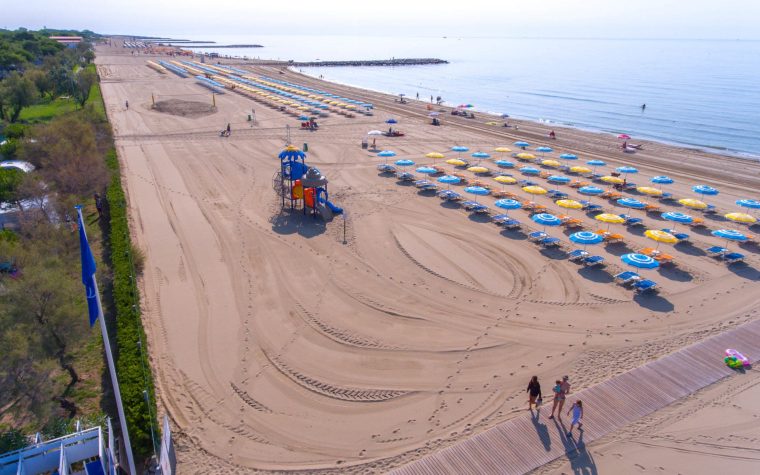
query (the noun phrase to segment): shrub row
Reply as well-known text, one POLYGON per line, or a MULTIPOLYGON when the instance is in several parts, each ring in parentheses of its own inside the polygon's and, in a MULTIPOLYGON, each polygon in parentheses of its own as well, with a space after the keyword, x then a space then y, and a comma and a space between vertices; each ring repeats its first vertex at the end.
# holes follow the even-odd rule
POLYGON ((120 170, 116 152, 112 149, 107 153, 106 161, 111 174, 111 179, 106 194, 110 218, 110 257, 113 275, 113 297, 116 320, 116 347, 115 361, 127 424, 134 453, 137 458, 144 458, 150 456, 154 449, 151 437, 151 423, 157 427, 155 416, 156 412, 153 381, 150 365, 147 359, 147 351, 145 335, 141 320, 138 289, 136 283, 131 254, 132 250, 127 217, 126 202, 120 179, 120 170), (145 399, 144 390, 148 390, 149 402, 145 399))

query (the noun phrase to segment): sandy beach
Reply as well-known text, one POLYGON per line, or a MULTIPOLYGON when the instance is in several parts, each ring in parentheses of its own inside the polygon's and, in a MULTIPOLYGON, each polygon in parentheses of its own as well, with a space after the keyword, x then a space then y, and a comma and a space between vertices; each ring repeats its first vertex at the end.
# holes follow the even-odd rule
MULTIPOLYGON (((560 128, 551 142, 545 125, 509 120, 520 129, 486 126, 487 116, 466 119, 442 113, 443 126, 431 126, 425 102, 396 103, 391 96, 328 83, 289 71, 235 64, 257 76, 266 75, 376 104, 374 117, 325 117, 317 131, 298 130, 298 120, 232 92, 216 96, 212 113, 183 116, 152 110, 152 98, 211 103, 211 93, 194 81, 146 68, 147 55, 132 56, 129 50, 99 46, 96 62, 124 176, 133 236, 147 258, 141 283, 144 318, 161 410, 168 413, 175 431, 180 473, 218 474, 308 470, 312 473, 383 473, 526 412, 525 386, 537 374, 547 394, 555 378, 567 373, 577 391, 727 329, 758 318, 760 250, 755 243, 727 246, 746 255, 745 264, 730 266, 705 254, 706 247, 727 244, 709 232, 724 227, 758 234, 759 229, 727 221, 722 214, 741 210, 733 203, 740 198, 760 199, 760 163, 650 142, 634 155, 621 152, 616 136, 560 128), (659 284, 659 295, 639 296, 612 281, 612 274, 628 269, 618 256, 657 244, 643 236, 643 229, 673 227, 656 213, 626 210, 647 224, 637 231, 613 224, 627 244, 593 247, 609 266, 601 271, 570 263, 560 251, 540 250, 525 234, 541 229, 523 209, 509 212, 529 227, 524 233, 508 231, 376 171, 383 158, 359 145, 370 129, 384 130, 392 116, 404 137, 377 137, 377 147, 426 165, 428 152, 447 153, 454 144, 488 152, 520 140, 553 147, 552 159, 564 151, 607 162, 609 166, 632 165, 640 172, 627 178, 644 186, 654 175, 669 175, 676 181, 666 189, 677 197, 699 198, 690 187, 705 183, 720 189, 720 195, 704 197, 720 211, 704 217, 707 229, 678 228, 691 234, 691 244, 661 245, 678 264, 641 273, 659 284), (289 124, 292 144, 308 144, 307 162, 329 178, 330 199, 347 212, 327 223, 299 213, 282 212, 272 184, 289 124), (230 122, 233 134, 225 139, 218 134, 230 122), (255 108, 256 125, 245 120, 255 108)), ((735 467, 740 474, 757 458, 758 430, 747 424, 757 418, 757 372, 726 380, 592 445, 598 473, 703 473, 688 467, 735 467), (693 456, 708 458, 720 451, 720 460, 680 462, 693 456)), ((567 458, 541 469, 540 473, 573 473, 567 458)), ((603 227, 589 215, 570 210, 590 230, 603 227)), ((672 203, 660 203, 661 210, 702 214, 672 203)), ((554 227, 546 232, 568 244, 568 231, 554 227)), ((547 197, 537 197, 552 212, 564 212, 547 197)), ((624 212, 604 199, 593 198, 611 212, 624 212)), ((558 187, 575 199, 585 198, 567 185, 558 187)), ((528 198, 515 184, 503 188, 528 198)), ((437 161, 449 171, 473 175, 437 161)), ((494 197, 477 197, 491 207, 494 197)))

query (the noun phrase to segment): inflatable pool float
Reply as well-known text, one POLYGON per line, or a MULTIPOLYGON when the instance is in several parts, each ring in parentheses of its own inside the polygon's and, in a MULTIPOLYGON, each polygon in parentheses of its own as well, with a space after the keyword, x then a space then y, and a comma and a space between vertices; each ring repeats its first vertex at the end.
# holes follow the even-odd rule
POLYGON ((750 362, 748 358, 736 350, 734 349, 726 349, 725 352, 726 356, 724 361, 729 367, 733 368, 737 368, 746 367, 750 366, 750 362))

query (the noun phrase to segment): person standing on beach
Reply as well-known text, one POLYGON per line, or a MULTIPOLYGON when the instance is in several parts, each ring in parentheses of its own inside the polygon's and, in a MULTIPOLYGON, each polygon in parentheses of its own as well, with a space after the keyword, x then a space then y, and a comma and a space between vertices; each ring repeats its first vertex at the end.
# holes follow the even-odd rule
POLYGON ((125 102, 126 111, 127 110, 129 109, 129 103, 127 99, 125 102))
POLYGON ((646 104, 644 104, 646 103, 642 104, 641 108, 643 112, 646 108, 646 104))
POLYGON ((433 97, 431 94, 430 99, 431 104, 433 101, 433 97))
MULTIPOLYGON (((549 419, 554 419, 554 414, 559 406, 561 411, 560 399, 564 404, 564 396, 562 392, 562 381, 556 379, 555 385, 552 389, 554 396, 553 403, 552 412, 549 419)), ((558 411, 558 415, 561 420, 561 412, 558 411)))
POLYGON ((582 401, 578 400, 573 405, 567 412, 568 416, 572 411, 573 415, 571 425, 569 430, 566 435, 571 438, 573 428, 576 424, 580 432, 584 429, 582 429, 583 423, 582 424, 583 416, 583 408, 582 401))
POLYGON ((527 387, 527 392, 529 395, 529 411, 533 412, 532 411, 534 404, 538 413, 539 409, 540 403, 542 399, 542 394, 540 384, 537 376, 533 376, 527 387))
POLYGON ((417 92, 416 95, 416 99, 419 100, 419 92, 417 92))
POLYGON ((559 402, 558 409, 558 415, 561 420, 561 413, 566 398, 570 391, 571 386, 569 382, 569 376, 565 375, 562 380, 561 384, 560 384, 562 396, 559 402))

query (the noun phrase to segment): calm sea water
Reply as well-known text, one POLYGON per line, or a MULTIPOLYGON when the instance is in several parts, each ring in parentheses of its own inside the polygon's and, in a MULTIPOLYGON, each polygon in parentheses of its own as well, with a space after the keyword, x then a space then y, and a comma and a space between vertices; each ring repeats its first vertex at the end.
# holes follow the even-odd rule
POLYGON ((472 103, 477 110, 502 113, 515 117, 617 133, 760 158, 760 41, 496 38, 444 37, 264 36, 233 37, 213 36, 200 39, 216 41, 220 44, 263 44, 264 48, 215 50, 221 54, 300 61, 364 59, 384 59, 394 57, 435 57, 451 61, 446 65, 398 67, 332 67, 304 68, 304 72, 338 82, 391 93, 424 98, 441 95, 448 104, 472 103))

